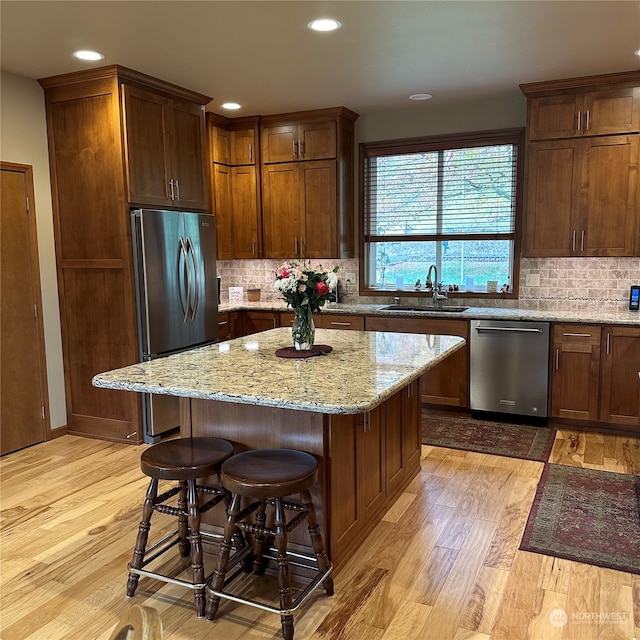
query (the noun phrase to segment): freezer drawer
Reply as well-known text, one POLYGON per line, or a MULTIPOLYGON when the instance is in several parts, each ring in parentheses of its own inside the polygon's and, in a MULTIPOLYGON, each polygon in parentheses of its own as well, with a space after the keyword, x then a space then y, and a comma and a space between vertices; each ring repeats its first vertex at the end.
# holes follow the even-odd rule
POLYGON ((472 320, 470 340, 470 408, 474 410, 546 418, 548 414, 549 323, 537 322, 482 320, 472 320))

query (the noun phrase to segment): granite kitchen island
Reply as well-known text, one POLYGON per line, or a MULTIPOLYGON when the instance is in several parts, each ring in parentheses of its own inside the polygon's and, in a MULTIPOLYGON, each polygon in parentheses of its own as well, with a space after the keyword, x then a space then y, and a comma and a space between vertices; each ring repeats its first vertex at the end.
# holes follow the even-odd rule
MULTIPOLYGON (((291 345, 291 329, 279 328, 96 375, 92 383, 97 387, 180 396, 181 436, 219 436, 232 442, 236 452, 252 448, 271 447, 294 448, 312 453, 319 461, 319 481, 313 493, 327 546, 337 571, 418 472, 420 464, 420 395, 417 388, 418 377, 464 344, 464 339, 452 336, 317 329, 316 343, 333 347, 329 354, 302 359, 277 357, 275 351, 291 345)), ((222 523, 223 512, 206 513, 209 526, 216 528, 222 523)))

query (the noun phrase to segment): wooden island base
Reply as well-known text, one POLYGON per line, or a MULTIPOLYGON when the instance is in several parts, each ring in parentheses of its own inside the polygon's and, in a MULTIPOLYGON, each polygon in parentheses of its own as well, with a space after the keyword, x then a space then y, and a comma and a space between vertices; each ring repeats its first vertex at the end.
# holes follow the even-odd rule
MULTIPOLYGON (((319 480, 313 492, 319 521, 335 573, 341 568, 419 471, 421 439, 420 422, 420 400, 417 382, 412 382, 367 413, 341 415, 181 397, 181 436, 216 436, 232 441, 235 451, 267 447, 294 448, 311 453, 317 458, 319 466, 319 480)), ((225 512, 213 510, 203 516, 203 522, 216 530, 222 527, 225 512)), ((307 533, 297 530, 291 534, 291 541, 306 548, 307 533)))

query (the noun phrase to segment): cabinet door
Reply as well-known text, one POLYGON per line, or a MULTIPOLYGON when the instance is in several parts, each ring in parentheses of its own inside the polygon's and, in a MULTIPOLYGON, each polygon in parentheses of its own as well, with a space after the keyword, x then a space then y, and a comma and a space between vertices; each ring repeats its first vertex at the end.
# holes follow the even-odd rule
POLYGON ((275 312, 246 311, 242 315, 242 335, 248 335, 279 327, 279 314, 275 312))
POLYGON ((171 148, 169 178, 174 180, 173 193, 173 204, 188 209, 196 209, 205 210, 207 197, 206 186, 206 173, 205 114, 200 105, 179 101, 171 100, 171 125, 170 134, 172 143, 171 148))
POLYGON ((575 137, 581 135, 578 122, 579 112, 577 101, 577 94, 558 95, 530 98, 528 106, 528 132, 530 140, 539 140, 575 137))
POLYGON ((169 103, 168 99, 148 91, 124 85, 126 155, 128 179, 128 198, 130 203, 145 205, 166 205, 171 204, 169 188, 169 171, 167 153, 169 145, 165 124, 168 115, 169 103))
POLYGON ((632 256, 634 252, 636 223, 638 214, 638 189, 637 191, 639 144, 638 136, 611 136, 599 138, 590 138, 582 141, 583 151, 579 240, 580 255, 593 256, 632 256))
POLYGON ((216 163, 229 165, 232 164, 231 159, 231 152, 230 131, 209 124, 208 132, 209 136, 209 146, 210 160, 216 163))
POLYGON ((583 97, 583 109, 585 114, 584 135, 608 135, 624 133, 631 133, 640 131, 640 88, 636 87, 587 92, 583 97))
POLYGON ((218 326, 219 334, 218 336, 220 341, 228 340, 232 337, 230 316, 229 313, 218 313, 218 326))
POLYGON ((525 252, 528 257, 539 257, 570 256, 574 254, 577 244, 577 227, 580 192, 580 142, 571 140, 529 144, 527 151, 527 173, 525 231, 525 252))
POLYGON ((216 220, 217 246, 217 258, 225 260, 234 258, 234 240, 232 211, 231 188, 231 169, 225 165, 213 164, 212 169, 212 177, 213 183, 212 187, 213 203, 212 209, 216 220))
POLYGON ((256 170, 254 166, 241 166, 231 168, 232 179, 231 183, 232 187, 231 191, 233 222, 233 247, 234 257, 239 259, 246 258, 256 258, 260 256, 259 237, 258 232, 259 226, 258 199, 256 177, 256 170))
POLYGON ((383 505, 385 496, 385 449, 384 426, 384 403, 369 412, 357 416, 356 423, 358 430, 358 465, 358 516, 361 521, 365 521, 369 518, 383 505))
POLYGON ((600 419, 606 422, 624 425, 640 425, 640 328, 634 327, 604 327, 603 332, 603 341, 602 385, 600 419))
POLYGON ((402 483, 405 478, 405 466, 406 456, 404 452, 403 431, 404 427, 403 402, 404 390, 395 394, 384 403, 385 413, 385 427, 384 431, 385 437, 385 488, 387 494, 393 493, 402 483))
POLYGON ((262 128, 261 138, 262 160, 266 163, 290 162, 297 158, 297 125, 286 125, 270 126, 262 128))
POLYGON ((263 166, 263 241, 265 258, 283 259, 299 257, 301 247, 301 221, 299 179, 298 167, 293 163, 278 165, 263 166))
POLYGON ((297 159, 304 160, 315 160, 336 158, 337 143, 336 142, 336 121, 325 121, 327 122, 302 124, 298 125, 297 140, 298 148, 297 159))
POLYGON ((553 344, 551 386, 551 400, 550 415, 554 417, 585 420, 596 420, 598 413, 599 381, 600 375, 600 327, 591 325, 558 324, 553 327, 553 344))
POLYGON ((249 128, 250 129, 236 130, 231 131, 231 164, 236 165, 255 165, 255 129, 249 128))
POLYGON ((308 259, 331 258, 339 258, 339 252, 337 244, 337 231, 336 166, 335 161, 315 161, 317 162, 302 163, 299 168, 300 174, 300 207, 303 212, 303 221, 304 231, 302 245, 302 255, 308 259))
POLYGON ((420 467, 421 447, 421 400, 419 390, 419 381, 414 381, 402 390, 402 419, 403 465, 406 473, 411 474, 420 467))

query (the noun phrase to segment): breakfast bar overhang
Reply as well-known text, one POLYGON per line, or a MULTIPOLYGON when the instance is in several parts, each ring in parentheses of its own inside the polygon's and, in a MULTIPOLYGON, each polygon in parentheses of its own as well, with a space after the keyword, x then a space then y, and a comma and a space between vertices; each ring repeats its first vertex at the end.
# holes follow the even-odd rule
MULTIPOLYGON (((309 452, 317 458, 320 473, 313 497, 335 572, 339 570, 377 524, 384 513, 411 482, 420 468, 420 394, 417 388, 419 376, 465 344, 463 339, 455 336, 317 329, 316 344, 330 345, 330 353, 307 358, 281 358, 275 351, 291 345, 291 329, 279 328, 95 375, 92 383, 97 387, 176 396, 180 397, 181 436, 217 436, 233 442, 235 452, 264 447, 291 448, 309 452)), ((224 512, 212 510, 204 521, 217 530, 223 522, 224 512)))

